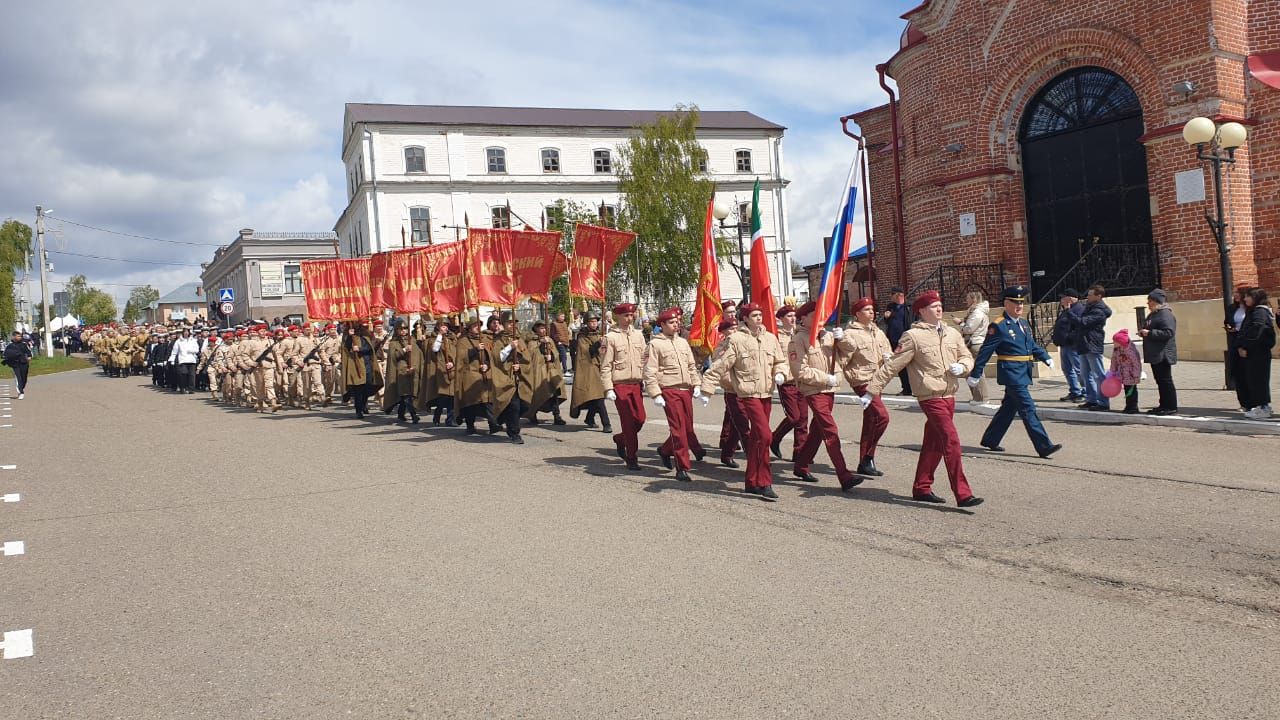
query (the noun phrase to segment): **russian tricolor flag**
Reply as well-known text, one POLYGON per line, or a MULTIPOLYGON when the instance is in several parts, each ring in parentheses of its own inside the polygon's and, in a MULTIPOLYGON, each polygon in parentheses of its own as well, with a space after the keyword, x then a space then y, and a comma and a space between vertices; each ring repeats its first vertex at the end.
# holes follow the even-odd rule
POLYGON ((819 333, 825 322, 839 322, 838 314, 843 285, 843 277, 848 256, 852 252, 853 228, 858 190, 858 174, 856 169, 860 167, 862 151, 860 147, 851 167, 837 221, 826 256, 818 294, 815 300, 815 319, 810 330, 810 346, 816 345, 819 333))

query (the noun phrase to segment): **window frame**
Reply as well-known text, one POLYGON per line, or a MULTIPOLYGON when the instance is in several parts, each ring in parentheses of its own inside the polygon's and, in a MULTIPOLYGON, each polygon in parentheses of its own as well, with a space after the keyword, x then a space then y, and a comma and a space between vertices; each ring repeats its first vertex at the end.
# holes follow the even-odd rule
POLYGON ((562 174, 561 152, 559 148, 552 147, 540 148, 540 157, 543 174, 562 174), (551 170, 547 169, 548 159, 554 159, 555 169, 551 170), (549 153, 554 155, 548 155, 549 153))
POLYGON ((304 294, 303 282, 300 263, 292 263, 286 262, 282 264, 283 290, 283 295, 299 295, 304 294), (295 284, 297 289, 291 289, 295 284), (290 272, 290 268, 294 269, 293 273, 290 272))
POLYGON ((496 229, 511 229, 511 214, 508 206, 504 205, 490 207, 490 212, 491 228, 496 229), (497 224, 500 222, 505 222, 505 224, 497 224), (500 216, 503 218, 501 221, 500 216))
POLYGON ((496 175, 503 175, 508 174, 506 158, 506 148, 499 146, 491 146, 485 148, 486 168, 487 174, 496 175), (501 164, 501 169, 497 170, 493 169, 494 163, 493 161, 495 157, 500 158, 501 164), (491 155, 491 153, 497 153, 497 155, 491 155))
POLYGON ((750 173, 754 172, 753 165, 752 151, 748 148, 736 148, 734 152, 735 162, 735 173, 750 173), (746 167, 743 169, 743 154, 745 154, 746 167))
POLYGON ((409 209, 410 231, 410 243, 414 245, 425 244, 429 245, 432 244, 433 238, 431 228, 431 212, 429 206, 411 206, 409 209), (415 218, 414 215, 415 211, 425 211, 425 217, 415 218), (421 230, 415 225, 420 222, 425 223, 422 229, 426 232, 420 237, 421 230))
POLYGON ((594 174, 614 174, 614 170, 612 158, 612 151, 607 148, 595 148, 592 150, 593 156, 593 168, 594 174), (601 154, 602 152, 607 163, 607 168, 601 171, 600 166, 601 154))

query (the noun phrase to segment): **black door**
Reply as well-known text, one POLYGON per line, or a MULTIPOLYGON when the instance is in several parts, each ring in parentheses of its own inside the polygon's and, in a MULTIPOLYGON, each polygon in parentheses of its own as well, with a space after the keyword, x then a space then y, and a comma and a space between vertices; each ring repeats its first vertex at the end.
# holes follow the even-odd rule
POLYGON ((1031 101, 1019 132, 1023 155, 1024 186, 1027 217, 1028 256, 1032 277, 1032 291, 1037 297, 1050 290, 1092 244, 1151 245, 1152 235, 1145 149, 1138 139, 1144 131, 1141 108, 1131 87, 1117 75, 1098 67, 1077 68, 1054 79, 1031 101))

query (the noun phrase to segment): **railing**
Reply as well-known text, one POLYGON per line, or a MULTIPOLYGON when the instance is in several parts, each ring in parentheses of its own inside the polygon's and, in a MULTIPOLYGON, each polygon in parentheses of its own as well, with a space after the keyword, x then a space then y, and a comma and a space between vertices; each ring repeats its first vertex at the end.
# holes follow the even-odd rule
POLYGON ((965 295, 974 290, 980 291, 986 300, 995 305, 1005 285, 1003 263, 989 264, 961 265, 942 265, 912 287, 907 296, 909 301, 923 291, 929 289, 937 291, 942 299, 944 310, 966 310, 965 295))
POLYGON ((1091 285, 1101 284, 1109 295, 1145 294, 1161 283, 1157 246, 1153 244, 1104 244, 1096 242, 1045 292, 1040 295, 1045 301, 1032 304, 1029 317, 1036 340, 1043 345, 1048 342, 1059 311, 1058 294, 1066 287, 1084 294, 1091 285))

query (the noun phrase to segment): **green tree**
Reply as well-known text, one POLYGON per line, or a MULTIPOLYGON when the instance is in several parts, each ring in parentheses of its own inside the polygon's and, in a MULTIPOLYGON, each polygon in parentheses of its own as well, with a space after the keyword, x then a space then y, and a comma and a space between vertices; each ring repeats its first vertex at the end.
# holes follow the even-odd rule
POLYGON ((158 300, 160 296, 159 291, 148 285, 133 288, 123 311, 123 321, 133 323, 141 319, 145 310, 154 302, 158 300))
POLYGON ((706 210, 714 185, 698 170, 705 165, 706 153, 695 137, 699 113, 696 105, 676 106, 674 112, 659 118, 655 123, 637 128, 636 132, 620 150, 619 185, 622 201, 619 226, 637 233, 637 239, 615 265, 615 279, 640 297, 654 302, 660 307, 678 304, 692 296, 698 280, 706 210))
POLYGON ((97 288, 89 288, 80 295, 78 306, 74 300, 72 312, 83 320, 84 324, 96 324, 114 321, 117 316, 117 310, 115 302, 111 295, 97 288))
POLYGON ((7 331, 15 326, 17 321, 13 291, 18 269, 25 267, 31 248, 32 231, 30 227, 16 220, 6 220, 0 227, 0 330, 7 331))

